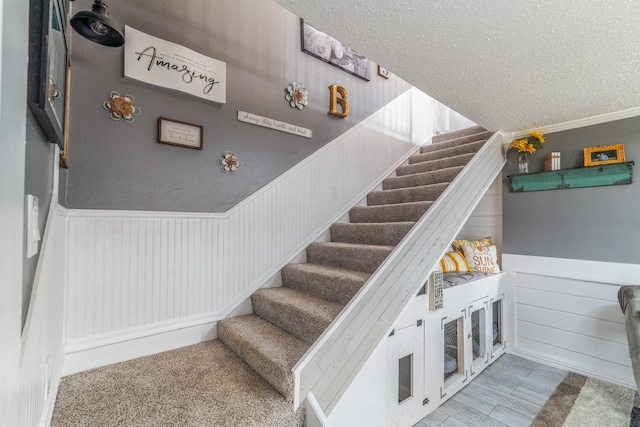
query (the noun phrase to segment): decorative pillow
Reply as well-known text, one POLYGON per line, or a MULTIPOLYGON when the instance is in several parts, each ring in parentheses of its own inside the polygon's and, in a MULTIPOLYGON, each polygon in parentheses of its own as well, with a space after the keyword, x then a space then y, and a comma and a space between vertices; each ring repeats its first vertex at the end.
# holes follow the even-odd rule
POLYGON ((488 246, 470 246, 464 245, 462 248, 465 256, 471 268, 471 271, 485 272, 490 273, 499 273, 500 269, 497 260, 497 253, 496 246, 492 245, 488 246))
POLYGON ((463 246, 489 246, 493 245, 491 237, 487 237, 482 239, 476 240, 468 240, 462 239, 454 240, 452 244, 454 251, 461 251, 463 246))
POLYGON ((449 252, 444 255, 440 262, 443 273, 452 272, 470 272, 471 270, 469 264, 460 250, 456 252, 449 252))

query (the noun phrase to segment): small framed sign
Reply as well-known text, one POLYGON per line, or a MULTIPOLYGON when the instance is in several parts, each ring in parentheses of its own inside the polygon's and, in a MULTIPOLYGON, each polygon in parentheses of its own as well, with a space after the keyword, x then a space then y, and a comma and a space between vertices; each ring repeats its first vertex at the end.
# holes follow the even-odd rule
POLYGON ((434 271, 429 278, 429 308, 432 312, 443 308, 443 271, 434 271))
POLYGON ((203 148, 203 126, 167 118, 161 117, 158 120, 158 142, 160 143, 202 150, 203 148))
POLYGON ((378 76, 379 76, 385 79, 389 79, 389 71, 385 68, 379 65, 377 66, 378 70, 378 76))

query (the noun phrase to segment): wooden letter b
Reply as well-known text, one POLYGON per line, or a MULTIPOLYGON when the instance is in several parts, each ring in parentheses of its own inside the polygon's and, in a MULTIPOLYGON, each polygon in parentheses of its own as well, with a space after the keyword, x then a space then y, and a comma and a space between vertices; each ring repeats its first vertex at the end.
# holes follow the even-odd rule
POLYGON ((330 92, 330 109, 328 114, 341 118, 347 117, 349 113, 349 105, 346 101, 348 97, 347 91, 342 87, 336 84, 332 84, 329 88, 330 92), (342 107, 342 112, 337 112, 337 103, 342 107), (340 94, 340 98, 337 97, 338 93, 340 94))

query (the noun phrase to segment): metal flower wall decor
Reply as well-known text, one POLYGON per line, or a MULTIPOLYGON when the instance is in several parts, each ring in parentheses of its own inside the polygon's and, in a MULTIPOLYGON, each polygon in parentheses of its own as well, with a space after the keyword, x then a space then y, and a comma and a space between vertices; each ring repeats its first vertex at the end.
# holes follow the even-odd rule
POLYGON ((297 108, 301 111, 308 103, 308 91, 303 83, 299 83, 294 80, 286 89, 286 93, 285 98, 289 103, 292 108, 297 108))
POLYGON ((229 173, 235 173, 241 164, 237 157, 236 153, 230 152, 225 152, 222 157, 219 161, 222 166, 222 171, 229 173))
POLYGON ((134 98, 133 96, 129 94, 122 96, 116 91, 112 91, 110 94, 110 100, 104 102, 103 107, 110 112, 110 117, 114 120, 119 120, 123 118, 125 122, 130 123, 134 121, 133 115, 139 115, 141 111, 140 108, 133 106, 134 98))

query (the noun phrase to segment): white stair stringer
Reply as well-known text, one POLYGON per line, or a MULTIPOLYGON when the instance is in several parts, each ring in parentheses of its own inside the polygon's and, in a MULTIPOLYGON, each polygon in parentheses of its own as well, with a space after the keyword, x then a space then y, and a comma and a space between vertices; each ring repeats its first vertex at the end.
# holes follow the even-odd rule
POLYGON ((501 171, 506 161, 504 149, 506 140, 504 133, 497 132, 490 138, 374 273, 356 295, 299 361, 293 369, 295 384, 294 407, 298 408, 311 392, 325 416, 329 415, 376 347, 390 332, 394 323, 428 277, 494 180, 501 171))

